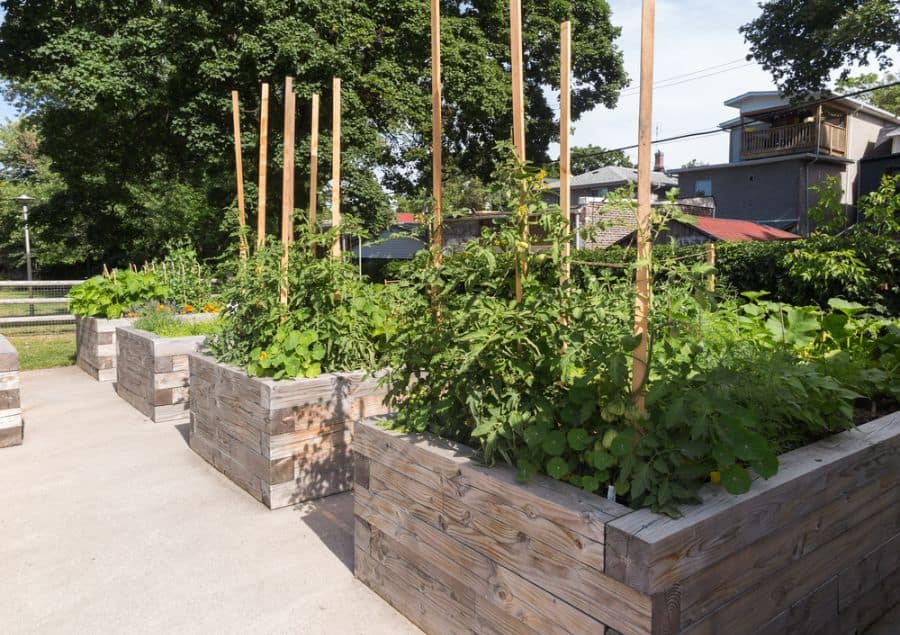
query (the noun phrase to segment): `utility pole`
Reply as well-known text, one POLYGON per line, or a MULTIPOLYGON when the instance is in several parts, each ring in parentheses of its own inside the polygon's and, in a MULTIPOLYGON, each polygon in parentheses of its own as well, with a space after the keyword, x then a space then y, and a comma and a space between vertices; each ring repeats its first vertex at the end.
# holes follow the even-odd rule
MULTIPOLYGON (((24 224, 24 234, 26 258, 26 271, 27 281, 30 282, 33 280, 33 276, 30 241, 30 236, 28 224, 28 203, 32 202, 34 199, 26 194, 23 194, 15 199, 22 205, 22 209, 24 224)), ((29 304, 29 315, 34 317, 34 304, 29 304)), ((29 286, 28 290, 29 294, 29 298, 33 298, 33 288, 29 286)))

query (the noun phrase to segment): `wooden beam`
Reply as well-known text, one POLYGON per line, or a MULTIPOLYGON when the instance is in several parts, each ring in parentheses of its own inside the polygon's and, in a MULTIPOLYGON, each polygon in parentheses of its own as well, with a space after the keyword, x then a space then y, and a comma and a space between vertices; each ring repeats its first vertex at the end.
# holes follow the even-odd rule
POLYGON ((264 247, 266 235, 266 200, 267 186, 268 120, 269 98, 269 83, 263 83, 262 87, 260 107, 259 166, 257 233, 257 249, 264 247))
POLYGON ((642 339, 633 353, 632 391, 639 412, 645 412, 645 386, 648 373, 650 335, 648 326, 651 303, 651 270, 650 263, 652 255, 651 236, 652 229, 651 210, 651 152, 653 79, 654 73, 654 42, 655 0, 643 0, 642 13, 639 127, 638 174, 637 258, 639 263, 636 275, 636 288, 634 333, 642 339))
POLYGON ((436 266, 440 266, 442 259, 443 240, 442 235, 442 102, 441 69, 441 33, 440 0, 431 0, 431 30, 432 82, 432 142, 433 194, 434 203, 433 216, 432 241, 433 261, 436 266))
MULTIPOLYGON (((571 112, 571 88, 570 84, 571 70, 571 21, 566 21, 561 24, 560 64, 561 70, 560 87, 560 207, 568 233, 570 229, 571 197, 570 144, 571 112)), ((562 283, 568 282, 571 274, 571 264, 569 260, 571 249, 571 242, 567 240, 563 249, 564 262, 561 278, 562 283)))
POLYGON ((238 91, 233 90, 231 94, 232 99, 233 119, 234 150, 235 154, 238 213, 238 219, 240 235, 239 240, 239 251, 241 259, 246 259, 248 250, 245 232, 246 221, 243 177, 239 103, 239 96, 238 91))
POLYGON ((336 77, 333 80, 333 107, 332 162, 332 226, 336 231, 331 250, 332 258, 337 259, 341 257, 340 231, 341 221, 341 209, 340 205, 341 199, 341 79, 336 77))
POLYGON ((521 0, 510 0, 510 27, 511 49, 512 92, 513 114, 513 141, 519 160, 524 162, 526 157, 525 148, 524 86, 523 71, 522 22, 521 0))
POLYGON ((282 268, 283 279, 280 298, 283 305, 288 306, 288 282, 287 278, 288 270, 289 251, 293 238, 294 182, 295 160, 295 99, 292 77, 286 77, 285 82, 284 107, 284 149, 282 195, 281 240, 283 245, 282 268))
POLYGON ((317 207, 318 167, 319 145, 319 131, 320 97, 317 93, 312 96, 311 125, 310 160, 309 210, 309 216, 310 232, 315 233, 317 226, 317 207))
MULTIPOLYGON (((715 267, 716 265, 716 243, 711 241, 706 244, 706 260, 708 265, 715 267)), ((710 292, 715 292, 716 288, 716 277, 715 273, 711 273, 708 277, 707 282, 707 287, 710 292)))

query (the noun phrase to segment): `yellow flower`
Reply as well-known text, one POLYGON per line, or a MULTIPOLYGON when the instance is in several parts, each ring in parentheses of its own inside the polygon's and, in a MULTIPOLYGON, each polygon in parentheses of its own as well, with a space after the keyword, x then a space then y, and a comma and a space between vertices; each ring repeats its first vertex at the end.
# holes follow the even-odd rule
POLYGON ((208 303, 203 307, 202 311, 205 313, 215 313, 219 312, 219 308, 214 304, 212 303, 208 303))
POLYGON ((710 474, 710 479, 711 483, 716 484, 720 483, 721 481, 721 473, 718 471, 712 471, 710 474))
POLYGON ((259 357, 259 362, 261 362, 266 359, 268 355, 266 351, 262 351, 259 357))

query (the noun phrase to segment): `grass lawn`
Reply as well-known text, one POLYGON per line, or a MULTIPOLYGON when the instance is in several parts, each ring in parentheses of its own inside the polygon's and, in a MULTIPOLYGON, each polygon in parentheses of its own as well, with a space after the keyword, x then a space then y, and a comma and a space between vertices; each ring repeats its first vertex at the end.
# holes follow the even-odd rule
POLYGON ((6 335, 19 354, 19 370, 29 370, 68 366, 75 364, 75 336, 74 331, 62 334, 26 335, 6 335))

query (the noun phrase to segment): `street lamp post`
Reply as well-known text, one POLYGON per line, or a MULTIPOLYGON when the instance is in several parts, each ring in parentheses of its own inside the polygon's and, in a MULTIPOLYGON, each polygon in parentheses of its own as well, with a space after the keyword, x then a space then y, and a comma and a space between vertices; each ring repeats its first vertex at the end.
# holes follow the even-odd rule
MULTIPOLYGON (((33 276, 31 254, 30 237, 28 225, 28 204, 35 199, 25 194, 23 194, 14 199, 22 205, 22 209, 24 224, 24 233, 26 257, 26 269, 27 281, 31 283, 33 276)), ((29 304, 29 315, 34 316, 34 304, 29 304)), ((29 286, 29 298, 33 298, 33 289, 29 286)))

